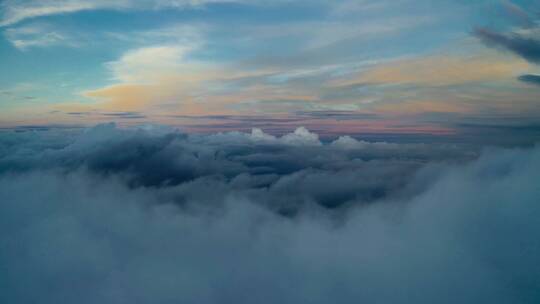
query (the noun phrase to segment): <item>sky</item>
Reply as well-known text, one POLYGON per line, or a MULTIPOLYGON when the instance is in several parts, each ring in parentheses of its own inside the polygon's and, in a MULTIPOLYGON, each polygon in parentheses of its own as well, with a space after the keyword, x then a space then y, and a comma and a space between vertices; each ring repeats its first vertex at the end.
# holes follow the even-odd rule
POLYGON ((177 126, 188 132, 213 132, 261 128, 272 134, 284 134, 302 126, 326 136, 373 134, 412 136, 453 137, 468 140, 487 137, 522 143, 533 142, 540 137, 540 2, 532 0, 429 1, 425 0, 338 1, 178 0, 113 0, 109 1, 51 0, 3 0, 0 4, 0 128, 31 126, 87 126, 113 121, 119 125, 160 124, 177 126))
POLYGON ((297 0, 0 0, 0 303, 160 304, 183 303, 420 303, 453 303, 540 304, 540 44, 540 2, 536 0, 297 0))

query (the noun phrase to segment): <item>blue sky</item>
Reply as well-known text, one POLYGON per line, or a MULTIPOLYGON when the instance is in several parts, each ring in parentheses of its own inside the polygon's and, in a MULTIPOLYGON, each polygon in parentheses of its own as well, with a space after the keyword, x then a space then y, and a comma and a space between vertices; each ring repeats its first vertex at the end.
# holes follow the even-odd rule
POLYGON ((423 0, 341 1, 233 1, 134 0, 102 1, 59 0, 37 1, 6 0, 0 3, 0 65, 0 122, 3 127, 54 124, 86 125, 113 120, 123 124, 154 123, 178 125, 190 131, 248 129, 264 118, 274 119, 267 127, 277 132, 302 124, 329 133, 406 133, 455 134, 475 130, 520 128, 533 131, 540 124, 539 85, 540 40, 539 3, 535 1, 427 1, 423 0))

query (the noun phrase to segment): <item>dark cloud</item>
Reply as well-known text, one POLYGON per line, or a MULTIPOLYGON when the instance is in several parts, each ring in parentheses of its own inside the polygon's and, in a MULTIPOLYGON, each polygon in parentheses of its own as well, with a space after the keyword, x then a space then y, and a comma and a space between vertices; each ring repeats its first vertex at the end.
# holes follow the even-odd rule
POLYGON ((474 32, 476 36, 480 38, 486 45, 503 48, 516 54, 533 63, 540 63, 540 39, 538 38, 528 37, 519 33, 502 34, 485 28, 477 28, 474 32))
POLYGON ((185 119, 194 120, 205 120, 226 121, 241 122, 247 125, 251 125, 259 123, 282 123, 299 122, 303 120, 302 118, 294 117, 272 117, 264 115, 203 115, 199 116, 183 115, 171 115, 170 117, 185 119))
POLYGON ((528 74, 527 75, 523 75, 518 77, 518 80, 528 83, 536 85, 540 85, 540 75, 528 74))
POLYGON ((345 143, 353 149, 335 149, 337 143, 343 146, 343 140, 338 140, 332 145, 322 145, 317 135, 302 128, 281 137, 275 137, 256 129, 251 134, 235 132, 206 135, 185 135, 165 128, 161 131, 141 129, 131 131, 118 129, 112 124, 105 124, 85 131, 79 136, 65 132, 46 134, 56 137, 55 144, 66 145, 60 149, 49 149, 48 142, 29 134, 25 136, 13 136, 21 140, 29 140, 17 145, 5 145, 6 155, 0 159, 0 172, 32 170, 36 167, 47 169, 58 167, 66 168, 70 170, 83 167, 100 174, 120 173, 129 176, 129 183, 146 186, 159 186, 174 185, 195 179, 220 176, 228 180, 242 174, 289 174, 308 169, 325 171, 330 169, 337 172, 347 169, 363 168, 367 173, 379 165, 373 162, 382 160, 398 164, 395 168, 415 166, 434 160, 443 160, 448 158, 466 159, 467 155, 459 149, 445 145, 433 146, 418 145, 386 146, 391 148, 383 150, 372 147, 381 147, 380 143, 372 144, 351 139, 345 143), (47 149, 43 155, 43 148, 47 149))
POLYGON ((139 112, 110 112, 88 111, 84 111, 80 112, 65 112, 65 114, 75 116, 98 116, 108 118, 112 117, 122 119, 139 119, 146 118, 146 116, 139 112))
POLYGON ((322 144, 317 135, 303 128, 276 138, 257 129, 249 133, 230 132, 207 135, 187 135, 166 127, 148 126, 123 130, 109 123, 89 129, 55 129, 20 132, 0 132, 0 265, 1 303, 342 303, 537 303, 540 298, 540 236, 539 180, 540 148, 479 151, 478 147, 442 144, 400 144, 385 142, 369 142, 343 136, 332 142, 322 144))
POLYGON ((364 113, 352 111, 335 111, 337 110, 330 111, 326 111, 323 110, 319 111, 298 111, 294 113, 299 116, 304 116, 316 118, 329 118, 339 120, 374 120, 380 118, 380 115, 372 113, 364 113))
POLYGON ((93 112, 67 112, 66 114, 70 115, 79 116, 85 116, 90 114, 93 112))
POLYGON ((108 117, 113 117, 129 119, 146 118, 146 116, 138 112, 112 112, 110 113, 101 113, 101 115, 108 117))

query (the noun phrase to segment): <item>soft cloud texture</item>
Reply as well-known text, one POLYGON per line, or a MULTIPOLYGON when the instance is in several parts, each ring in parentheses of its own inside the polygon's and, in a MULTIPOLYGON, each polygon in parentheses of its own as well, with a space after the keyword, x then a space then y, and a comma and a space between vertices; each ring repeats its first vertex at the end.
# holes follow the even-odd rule
POLYGON ((347 80, 341 84, 348 85, 360 83, 406 84, 410 84, 434 86, 445 86, 504 80, 509 78, 520 72, 526 71, 528 67, 527 63, 517 60, 506 59, 495 56, 484 56, 444 56, 415 59, 406 59, 379 65, 361 74, 353 80, 347 80))
POLYGON ((540 85, 540 75, 528 74, 524 75, 520 75, 522 76, 518 77, 519 80, 530 84, 540 85))
POLYGON ((90 10, 109 9, 118 10, 137 9, 152 8, 156 9, 163 8, 181 8, 199 6, 210 3, 229 2, 235 2, 232 0, 145 0, 141 1, 125 0, 95 0, 91 1, 71 0, 6 0, 0 5, 2 16, 0 22, 0 26, 7 26, 32 18, 90 10))
POLYGON ((316 135, 302 128, 279 138, 255 129, 252 133, 223 133, 203 136, 185 135, 165 127, 147 126, 132 130, 117 129, 110 124, 83 131, 74 129, 0 133, 0 246, 2 302, 153 303, 300 303, 375 303, 536 303, 539 297, 539 188, 540 149, 487 150, 479 157, 475 147, 444 145, 368 143, 345 136, 328 145, 318 142, 316 135))
POLYGON ((68 39, 67 35, 55 29, 51 28, 45 24, 35 24, 35 25, 6 29, 5 34, 6 38, 17 48, 24 51, 30 48, 39 47, 47 47, 65 44, 71 44, 72 42, 68 39))
POLYGON ((156 46, 138 49, 125 53, 118 61, 110 62, 108 65, 112 72, 116 80, 129 83, 136 83, 154 81, 173 75, 181 68, 182 60, 186 53, 190 51, 193 47, 185 46, 180 46, 175 45, 171 46, 156 46))
POLYGON ((506 34, 499 33, 485 28, 479 28, 475 30, 476 37, 477 36, 488 45, 502 48, 516 54, 533 63, 540 63, 540 38, 539 36, 540 32, 538 29, 524 32, 514 32, 506 34))

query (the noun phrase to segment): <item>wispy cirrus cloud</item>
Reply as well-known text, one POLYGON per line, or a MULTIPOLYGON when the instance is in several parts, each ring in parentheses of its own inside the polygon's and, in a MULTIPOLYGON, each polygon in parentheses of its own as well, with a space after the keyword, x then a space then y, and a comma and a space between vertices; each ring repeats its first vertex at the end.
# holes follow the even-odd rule
POLYGON ((409 84, 439 86, 445 86, 472 83, 475 82, 485 82, 503 79, 509 79, 517 73, 529 69, 529 65, 523 61, 503 58, 491 55, 474 56, 438 55, 436 56, 397 60, 377 65, 366 71, 361 71, 356 78, 345 80, 338 80, 336 84, 349 85, 366 83, 377 84, 409 84))
POLYGON ((9 42, 18 49, 23 51, 32 48, 39 48, 57 46, 70 46, 74 47, 78 45, 76 40, 72 38, 69 34, 57 28, 45 23, 37 23, 33 24, 5 29, 4 35, 9 42))
POLYGON ((60 14, 69 13, 86 10, 96 9, 111 6, 116 7, 119 3, 119 1, 82 1, 57 0, 48 1, 18 0, 6 0, 0 5, 1 13, 0 26, 5 26, 12 25, 21 21, 32 18, 60 14))
POLYGON ((232 0, 199 0, 195 1, 191 0, 145 0, 141 1, 129 0, 96 0, 92 1, 76 0, 5 0, 0 6, 0 11, 1 15, 0 22, 0 27, 12 25, 27 19, 54 15, 71 13, 88 10, 108 9, 121 10, 150 8, 151 9, 196 7, 211 3, 226 2, 235 2, 232 0))

